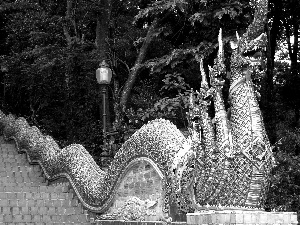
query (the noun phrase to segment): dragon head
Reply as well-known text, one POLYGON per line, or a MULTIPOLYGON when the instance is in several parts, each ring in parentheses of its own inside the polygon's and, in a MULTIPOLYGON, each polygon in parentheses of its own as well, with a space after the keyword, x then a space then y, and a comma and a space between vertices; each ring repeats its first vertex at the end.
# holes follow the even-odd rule
POLYGON ((250 78, 250 75, 257 66, 261 65, 261 61, 263 53, 266 47, 267 40, 267 36, 264 32, 268 9, 268 0, 252 0, 250 4, 255 10, 253 22, 249 26, 246 31, 240 38, 237 32, 237 42, 231 42, 231 47, 233 51, 231 59, 231 74, 230 79, 232 83, 236 82, 244 78, 250 78))
POLYGON ((201 136, 200 133, 200 128, 201 130, 200 124, 203 112, 201 111, 205 110, 210 103, 211 93, 206 77, 206 74, 204 70, 203 63, 203 59, 202 57, 198 57, 198 58, 200 65, 200 70, 202 79, 201 80, 201 85, 200 90, 195 92, 191 89, 190 97, 189 102, 189 108, 188 119, 190 130, 190 132, 192 139, 195 139, 195 135, 201 136))
POLYGON ((212 96, 216 91, 222 89, 223 86, 225 82, 222 77, 222 74, 225 73, 226 69, 224 61, 224 51, 222 37, 222 30, 220 27, 218 38, 218 54, 214 61, 214 63, 213 67, 209 66, 209 74, 211 87, 209 91, 208 90, 208 94, 212 96))
POLYGON ((267 38, 265 33, 262 33, 256 38, 248 43, 243 40, 239 40, 239 38, 237 43, 231 42, 231 46, 233 50, 232 56, 231 59, 231 74, 230 78, 232 84, 233 83, 241 79, 246 78, 246 79, 251 77, 250 76, 254 69, 261 65, 263 53, 266 45, 266 42, 267 38))

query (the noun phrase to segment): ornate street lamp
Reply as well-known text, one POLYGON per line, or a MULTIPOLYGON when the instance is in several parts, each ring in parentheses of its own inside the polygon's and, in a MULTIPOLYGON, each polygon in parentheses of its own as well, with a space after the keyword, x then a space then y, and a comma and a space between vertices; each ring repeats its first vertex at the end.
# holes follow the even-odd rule
POLYGON ((112 72, 107 63, 106 63, 104 59, 101 64, 98 66, 100 66, 96 71, 96 75, 97 81, 102 87, 102 96, 103 102, 102 100, 103 108, 103 112, 102 116, 103 120, 103 140, 104 150, 106 150, 106 146, 107 142, 106 141, 107 137, 106 126, 106 121, 107 117, 106 110, 106 99, 107 89, 107 85, 109 85, 112 77, 112 72))

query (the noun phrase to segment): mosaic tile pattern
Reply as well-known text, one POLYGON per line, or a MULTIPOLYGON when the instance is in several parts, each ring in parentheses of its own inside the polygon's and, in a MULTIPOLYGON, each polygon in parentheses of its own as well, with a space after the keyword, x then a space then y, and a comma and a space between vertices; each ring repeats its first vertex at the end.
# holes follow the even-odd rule
POLYGON ((177 128, 171 122, 161 119, 152 121, 145 125, 128 140, 125 143, 115 156, 115 158, 107 172, 101 170, 91 156, 83 146, 78 144, 73 144, 62 149, 57 144, 52 137, 42 134, 38 128, 33 126, 29 126, 24 118, 16 118, 12 115, 6 115, 0 111, 0 127, 5 139, 14 139, 19 152, 26 152, 30 163, 36 163, 40 164, 47 179, 52 180, 62 177, 68 178, 76 194, 84 206, 94 212, 103 213, 108 209, 113 200, 116 191, 130 164, 134 161, 144 160, 146 158, 153 162, 153 166, 161 173, 162 192, 161 194, 163 201, 161 205, 165 217, 167 218, 170 211, 171 198, 176 201, 177 197, 175 193, 178 188, 177 169, 179 169, 182 163, 182 159, 191 158, 186 155, 190 153, 191 145, 177 128))
MULTIPOLYGON (((209 92, 213 97, 215 112, 215 130, 208 129, 207 124, 211 123, 212 118, 205 116, 205 109, 202 104, 198 104, 201 119, 206 121, 200 121, 203 136, 201 146, 201 152, 197 151, 197 160, 195 161, 194 184, 190 190, 192 193, 195 208, 201 210, 201 207, 208 206, 213 208, 234 207, 246 207, 261 208, 263 203, 264 198, 269 177, 269 173, 272 166, 272 156, 271 147, 265 130, 261 113, 255 95, 252 82, 250 77, 253 69, 253 59, 244 57, 243 53, 253 50, 258 50, 265 47, 266 36, 263 32, 263 27, 265 22, 268 2, 265 0, 257 0, 252 2, 255 9, 255 17, 253 22, 242 37, 238 39, 237 48, 234 49, 231 60, 230 94, 231 104, 231 115, 230 122, 227 118, 227 113, 225 109, 222 94, 223 81, 219 79, 221 74, 224 69, 223 49, 221 31, 219 35, 219 52, 217 57, 214 62, 214 66, 210 68, 210 78, 211 88, 207 91, 207 84, 202 85, 205 92, 201 91, 199 93, 206 93, 199 96, 198 102, 202 102, 209 92), (215 142, 216 147, 214 152, 210 151, 210 145, 205 145, 210 142, 215 142)), ((197 106, 193 102, 193 108, 197 106)))

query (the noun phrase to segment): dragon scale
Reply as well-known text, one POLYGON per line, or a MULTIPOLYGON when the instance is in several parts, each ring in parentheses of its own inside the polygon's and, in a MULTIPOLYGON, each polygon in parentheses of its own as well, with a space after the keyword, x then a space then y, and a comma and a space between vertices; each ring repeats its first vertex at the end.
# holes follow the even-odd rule
MULTIPOLYGON (((204 139, 208 139, 215 135, 215 144, 216 148, 215 157, 217 160, 211 161, 209 156, 202 159, 197 159, 195 177, 202 177, 203 171, 207 172, 206 180, 202 179, 195 182, 196 190, 191 190, 195 196, 196 205, 218 205, 240 207, 254 207, 258 208, 262 206, 268 180, 268 174, 272 166, 272 158, 271 147, 264 126, 262 117, 255 94, 251 79, 251 75, 253 68, 251 59, 246 58, 243 54, 245 52, 264 47, 265 39, 263 32, 264 19, 267 11, 267 1, 256 1, 254 24, 251 24, 245 34, 240 38, 238 37, 237 47, 233 49, 231 60, 230 95, 231 105, 231 116, 230 121, 228 121, 223 99, 222 94, 222 83, 219 79, 220 75, 224 71, 223 47, 221 39, 221 29, 219 36, 219 52, 212 68, 210 68, 210 79, 213 96, 215 111, 215 122, 216 126, 215 130, 208 134, 204 132, 204 139), (218 169, 223 172, 215 171, 218 169)), ((204 126, 202 129, 207 130, 205 126, 208 123, 202 122, 204 126)))

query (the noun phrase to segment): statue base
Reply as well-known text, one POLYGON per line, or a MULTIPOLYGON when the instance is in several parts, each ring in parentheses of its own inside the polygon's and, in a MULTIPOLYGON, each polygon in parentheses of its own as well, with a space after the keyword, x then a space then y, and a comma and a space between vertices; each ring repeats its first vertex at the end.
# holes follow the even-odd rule
POLYGON ((207 211, 203 211, 192 213, 187 213, 187 224, 190 225, 203 225, 208 224, 212 225, 223 224, 247 224, 251 225, 258 224, 279 224, 283 225, 285 224, 294 225, 298 225, 297 216, 297 212, 269 212, 257 210, 224 210, 220 211, 208 210, 207 211))

